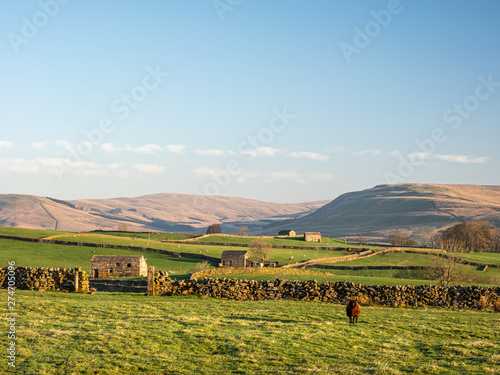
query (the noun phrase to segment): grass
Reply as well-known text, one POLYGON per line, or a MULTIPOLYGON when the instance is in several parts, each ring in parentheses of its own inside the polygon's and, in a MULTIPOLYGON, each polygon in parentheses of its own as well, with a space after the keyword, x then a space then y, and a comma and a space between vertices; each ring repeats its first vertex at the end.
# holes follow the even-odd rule
MULTIPOLYGON (((167 243, 156 241, 146 241, 142 240, 138 241, 119 238, 109 238, 96 236, 74 237, 71 235, 67 237, 56 238, 59 240, 81 243, 112 244, 126 246, 147 247, 177 252, 194 253, 203 254, 208 256, 220 258, 223 250, 250 250, 246 247, 226 246, 215 245, 196 245, 196 243, 186 244, 167 243)), ((278 261, 281 265, 294 262, 293 263, 312 259, 345 255, 352 254, 346 251, 328 250, 305 250, 283 249, 270 249, 271 253, 270 260, 278 261), (289 260, 291 256, 295 257, 293 261, 289 260)))
POLYGON ((58 245, 43 243, 35 243, 23 241, 0 239, 0 263, 1 267, 6 267, 8 261, 16 260, 16 266, 43 267, 62 267, 71 268, 80 267, 90 275, 90 261, 93 255, 143 255, 147 260, 148 265, 155 266, 157 269, 169 272, 174 278, 184 278, 188 277, 187 272, 194 268, 196 264, 203 261, 202 259, 184 258, 178 258, 156 253, 138 251, 67 245, 58 245))
POLYGON ((157 241, 174 240, 183 240, 191 238, 195 238, 201 236, 198 234, 192 234, 172 233, 154 232, 150 233, 146 232, 128 232, 106 231, 97 231, 93 232, 89 232, 92 233, 117 236, 122 237, 127 237, 145 239, 149 239, 157 241))
MULTIPOLYGON (((196 297, 146 297, 141 295, 102 293, 88 295, 48 292, 16 291, 18 320, 16 328, 17 372, 27 375, 38 374, 294 374, 397 374, 410 373, 433 374, 496 374, 500 365, 500 314, 491 312, 463 311, 436 309, 416 309, 363 307, 358 325, 349 325, 344 305, 293 301, 246 301, 242 302, 196 297)), ((7 348, 7 335, 0 335, 1 348, 7 348)), ((6 362, 4 358, 0 365, 0 372, 7 373, 6 362)), ((6 291, 0 291, 0 298, 7 300, 6 291)))
MULTIPOLYGON (((210 256, 220 258, 222 251, 231 247, 214 246, 168 243, 151 240, 136 240, 124 239, 120 237, 111 238, 96 236, 86 236, 78 237, 70 234, 68 237, 62 237, 55 239, 58 240, 79 243, 109 244, 114 245, 139 247, 144 248, 144 247, 170 251, 174 252, 199 253, 210 256)), ((246 248, 235 248, 235 250, 249 250, 246 248)))
MULTIPOLYGON (((322 243, 306 242, 303 240, 303 236, 295 236, 297 237, 275 238, 265 238, 266 242, 272 245, 287 246, 314 247, 340 247, 344 248, 344 241, 332 238, 322 237, 322 243)), ((252 238, 250 237, 241 237, 225 236, 222 234, 220 235, 197 239, 193 242, 208 242, 216 244, 223 244, 227 243, 238 244, 248 244, 257 237, 252 238)), ((351 243, 347 243, 347 247, 352 248, 379 248, 376 246, 368 246, 351 243)))
POLYGON ((70 232, 50 230, 46 230, 26 229, 22 228, 2 227, 0 225, 0 235, 10 236, 14 236, 26 238, 32 238, 37 239, 46 237, 59 234, 70 233, 70 232))
POLYGON ((396 266, 431 266, 435 261, 436 257, 433 255, 420 254, 397 252, 392 253, 388 253, 376 255, 370 257, 358 259, 352 261, 332 263, 331 265, 342 266, 375 266, 379 265, 396 266))

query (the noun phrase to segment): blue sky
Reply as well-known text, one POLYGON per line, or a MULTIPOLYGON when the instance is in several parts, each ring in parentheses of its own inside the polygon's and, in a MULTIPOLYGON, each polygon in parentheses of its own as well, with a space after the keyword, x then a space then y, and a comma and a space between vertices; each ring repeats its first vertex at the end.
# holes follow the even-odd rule
POLYGON ((249 0, 193 1, 85 1, 69 0, 11 1, 0 1, 0 120, 0 193, 24 193, 68 199, 132 196, 164 192, 228 195, 278 202, 297 202, 332 199, 343 193, 395 182, 500 184, 498 176, 500 151, 500 3, 496 1, 279 1, 249 0))

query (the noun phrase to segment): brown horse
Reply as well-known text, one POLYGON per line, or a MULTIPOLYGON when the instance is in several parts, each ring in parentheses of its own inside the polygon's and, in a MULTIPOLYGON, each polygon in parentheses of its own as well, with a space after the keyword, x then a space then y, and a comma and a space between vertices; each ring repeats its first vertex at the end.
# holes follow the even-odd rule
POLYGON ((361 307, 360 306, 356 301, 357 300, 350 300, 346 308, 346 313, 350 320, 350 324, 357 323, 357 321, 361 311, 361 307))

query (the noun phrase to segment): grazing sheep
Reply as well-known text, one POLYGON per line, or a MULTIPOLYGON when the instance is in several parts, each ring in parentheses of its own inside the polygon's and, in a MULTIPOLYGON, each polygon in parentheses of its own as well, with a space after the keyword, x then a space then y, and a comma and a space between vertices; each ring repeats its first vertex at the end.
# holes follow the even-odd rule
POLYGON ((361 307, 360 306, 356 301, 357 300, 350 300, 346 308, 346 313, 350 320, 350 324, 357 323, 357 321, 361 311, 361 307))

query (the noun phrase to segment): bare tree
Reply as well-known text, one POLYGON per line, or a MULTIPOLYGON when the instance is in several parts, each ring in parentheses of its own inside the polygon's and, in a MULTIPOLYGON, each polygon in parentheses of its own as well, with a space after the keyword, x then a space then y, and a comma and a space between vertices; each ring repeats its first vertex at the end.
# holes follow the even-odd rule
POLYGON ((239 227, 238 227, 237 231, 237 235, 240 236, 247 236, 248 234, 248 227, 246 226, 241 226, 239 227))
POLYGON ((211 224, 207 229, 206 234, 221 233, 222 233, 222 229, 220 224, 218 223, 214 223, 216 224, 211 224))
POLYGON ((271 247, 261 236, 251 241, 249 245, 249 250, 251 254, 263 262, 264 262, 268 259, 271 254, 271 247))
POLYGON ((358 242, 360 245, 364 245, 362 244, 366 241, 364 236, 362 235, 364 234, 359 234, 358 237, 358 242))
POLYGON ((500 229, 496 228, 495 229, 493 235, 493 239, 491 247, 491 250, 496 253, 499 253, 500 251, 500 229))
POLYGON ((388 236, 388 242, 392 244, 394 246, 417 246, 418 242, 410 236, 407 232, 403 231, 398 231, 388 236))
POLYGON ((488 221, 470 221, 457 224, 447 229, 442 233, 440 238, 443 248, 453 251, 457 250, 464 251, 470 251, 479 252, 492 246, 495 240, 495 227, 488 221))
POLYGON ((450 251, 442 250, 433 266, 429 267, 428 274, 429 279, 439 282, 439 285, 443 286, 447 286, 454 282, 464 281, 465 268, 462 259, 459 257, 460 251, 450 251))

